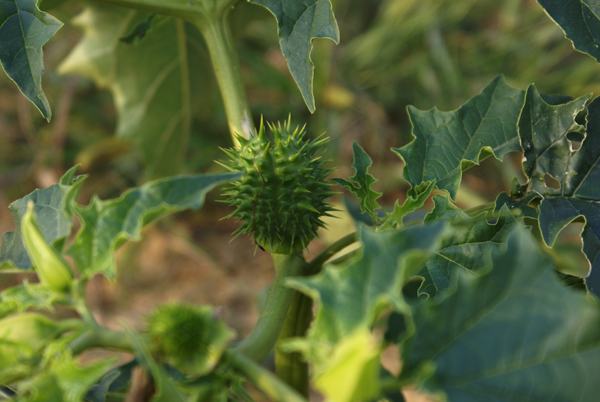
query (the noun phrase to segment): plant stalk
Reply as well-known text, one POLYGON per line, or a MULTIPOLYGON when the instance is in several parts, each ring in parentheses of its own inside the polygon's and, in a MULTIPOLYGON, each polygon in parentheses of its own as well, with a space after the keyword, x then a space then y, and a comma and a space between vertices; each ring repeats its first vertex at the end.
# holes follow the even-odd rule
POLYGON ((109 330, 105 328, 97 327, 89 330, 72 341, 69 346, 74 356, 88 349, 98 347, 116 349, 128 352, 133 352, 133 347, 130 340, 125 333, 109 330))
POLYGON ((272 283, 263 308, 256 324, 251 333, 240 343, 235 348, 236 351, 257 362, 262 362, 274 347, 276 343, 285 320, 290 306, 294 298, 296 291, 285 286, 284 283, 286 278, 305 275, 307 271, 307 265, 304 259, 300 254, 290 255, 272 254, 275 265, 275 277, 272 283))
POLYGON ((320 271, 322 265, 326 262, 337 253, 347 247, 358 241, 358 232, 354 232, 347 235, 338 240, 329 246, 313 259, 309 264, 309 274, 314 274, 320 271))
POLYGON ((239 135, 247 139, 254 135, 255 128, 251 119, 251 113, 242 78, 240 64, 231 34, 228 18, 229 14, 229 8, 221 17, 207 18, 197 18, 192 20, 201 32, 207 45, 227 115, 230 133, 235 147, 240 147, 236 135, 239 135))
POLYGON ((301 357, 301 354, 297 352, 286 352, 279 347, 288 339, 296 337, 304 337, 308 329, 312 319, 312 299, 304 294, 297 292, 293 300, 278 339, 275 351, 275 370, 277 377, 293 388, 300 394, 306 398, 309 398, 309 388, 308 365, 301 357))
POLYGON ((224 353, 225 358, 239 371, 243 374, 272 400, 278 402, 307 402, 307 400, 279 379, 269 371, 259 365, 254 361, 250 359, 243 354, 227 349, 224 353))

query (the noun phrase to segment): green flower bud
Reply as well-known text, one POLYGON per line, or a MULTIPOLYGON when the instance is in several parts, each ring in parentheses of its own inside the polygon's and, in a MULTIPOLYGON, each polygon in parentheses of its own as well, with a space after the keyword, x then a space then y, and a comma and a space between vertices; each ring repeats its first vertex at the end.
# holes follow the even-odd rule
POLYGON ((199 375, 207 373, 216 365, 228 343, 234 335, 221 320, 216 319, 213 310, 208 306, 198 307, 186 305, 173 304, 160 306, 147 320, 148 325, 147 332, 151 335, 153 351, 154 353, 182 371, 194 375, 199 375))
POLYGON ((73 278, 73 273, 69 265, 58 252, 55 251, 46 241, 40 232, 37 220, 34 214, 34 204, 30 201, 28 204, 27 211, 22 220, 21 227, 21 233, 25 248, 32 262, 41 283, 48 288, 59 293, 70 293, 73 278))
POLYGON ((331 190, 331 184, 325 181, 331 169, 322 168, 325 162, 316 154, 320 146, 327 142, 328 138, 320 137, 312 141, 304 139, 304 128, 292 131, 290 119, 283 125, 268 125, 274 137, 272 141, 267 138, 262 121, 258 135, 250 139, 238 138, 241 145, 239 149, 224 150, 232 160, 220 163, 231 171, 240 171, 244 173, 243 177, 231 185, 224 194, 228 197, 227 203, 237 208, 229 217, 236 217, 244 224, 235 232, 238 236, 244 233, 251 233, 257 245, 273 253, 280 254, 296 254, 306 248, 311 240, 317 236, 317 229, 324 226, 321 217, 333 210, 325 200, 336 193, 331 190))

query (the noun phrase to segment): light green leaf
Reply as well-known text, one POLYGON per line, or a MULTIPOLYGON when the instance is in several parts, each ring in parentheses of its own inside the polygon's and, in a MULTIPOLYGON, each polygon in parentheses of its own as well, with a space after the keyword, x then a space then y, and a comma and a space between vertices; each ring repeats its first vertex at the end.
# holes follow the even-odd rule
POLYGON ((380 348, 375 338, 367 328, 362 328, 349 336, 344 338, 335 348, 323 370, 323 374, 316 379, 315 387, 325 395, 328 401, 335 402, 348 402, 368 400, 379 395, 380 391, 379 377, 380 363, 380 348))
POLYGON ((335 178, 331 180, 350 191, 360 199, 361 212, 370 214, 375 223, 377 216, 375 209, 380 208, 376 200, 383 194, 372 190, 373 184, 378 181, 367 171, 372 164, 372 160, 360 145, 354 141, 353 148, 354 161, 352 165, 355 171, 355 175, 348 180, 340 178, 335 178))
POLYGON ((390 227, 393 228, 398 228, 403 226, 403 218, 410 213, 422 207, 430 195, 435 186, 435 182, 424 182, 424 190, 416 192, 416 196, 412 190, 407 193, 407 198, 401 207, 396 200, 394 210, 390 213, 386 213, 386 217, 384 223, 382 224, 382 228, 390 227))
POLYGON ((2 363, 0 366, 0 384, 10 384, 22 379, 28 377, 32 374, 38 359, 34 350, 27 343, 15 341, 11 341, 0 339, 0 360, 2 363))
POLYGON ((315 110, 315 105, 313 91, 313 83, 314 67, 310 58, 312 47, 312 39, 317 38, 329 38, 337 44, 339 40, 339 30, 333 12, 330 0, 249 0, 253 3, 262 5, 274 15, 278 23, 278 31, 282 53, 287 61, 289 69, 300 90, 305 101, 312 114, 315 110))
POLYGON ((203 204, 206 193, 216 185, 237 179, 241 175, 237 173, 185 176, 173 177, 150 182, 140 187, 129 190, 117 199, 102 201, 95 196, 87 207, 74 206, 74 210, 80 221, 82 226, 68 252, 75 260, 77 266, 83 276, 88 278, 100 272, 113 281, 115 274, 114 251, 127 240, 137 240, 143 226, 165 215, 187 209, 199 209, 203 204))
POLYGON ((581 52, 586 53, 593 57, 600 62, 600 4, 595 0, 538 0, 547 13, 564 31, 566 37, 572 41, 574 48, 581 52))
POLYGON ((518 229, 510 237, 504 250, 492 253, 493 268, 489 274, 480 276, 459 275, 455 291, 443 298, 418 305, 413 315, 416 331, 402 346, 403 376, 410 377, 423 363, 432 361, 437 368, 433 377, 426 385, 431 391, 442 390, 447 394, 449 401, 474 402, 491 401, 495 402, 524 400, 564 402, 597 400, 597 376, 600 371, 600 306, 583 293, 566 288, 555 273, 550 258, 539 249, 534 239, 523 229, 518 229))
POLYGON ((53 311, 52 305, 57 299, 57 294, 51 291, 44 286, 39 284, 30 284, 26 281, 21 285, 12 287, 0 293, 0 319, 11 313, 16 312, 21 313, 30 308, 43 309, 53 311))
POLYGON ((478 95, 474 97, 456 111, 448 112, 441 112, 435 108, 428 111, 421 111, 411 106, 407 108, 413 128, 414 141, 404 147, 393 149, 406 163, 403 173, 404 177, 413 188, 429 181, 435 181, 437 188, 448 191, 452 199, 455 200, 463 171, 491 155, 501 160, 507 152, 520 151, 517 123, 523 106, 525 92, 506 85, 503 77, 499 76, 478 95))
POLYGON ((75 177, 76 166, 65 173, 58 184, 53 185, 46 189, 36 190, 30 194, 12 203, 9 207, 11 211, 16 228, 15 232, 7 232, 2 237, 2 244, 0 250, 0 271, 17 269, 24 270, 32 268, 31 261, 25 249, 21 236, 21 222, 27 210, 27 204, 30 200, 35 204, 34 211, 37 217, 40 230, 46 242, 58 250, 62 250, 64 243, 70 234, 72 223, 72 212, 69 205, 77 199, 86 176, 75 177))
POLYGON ((191 115, 191 101, 190 82, 192 73, 202 71, 202 67, 197 65, 198 60, 194 55, 203 43, 196 29, 188 29, 187 23, 178 19, 162 19, 147 32, 144 40, 137 44, 128 44, 119 40, 137 26, 148 15, 123 8, 102 4, 88 3, 85 9, 74 21, 84 32, 83 39, 72 51, 59 68, 60 73, 76 73, 93 79, 98 86, 108 89, 113 95, 118 117, 116 136, 135 141, 139 147, 150 178, 174 175, 181 172, 190 129, 191 115))
POLYGON ((360 226, 360 239, 363 245, 363 255, 342 269, 329 265, 320 273, 310 278, 297 278, 287 281, 288 285, 299 290, 314 299, 318 305, 316 317, 305 341, 293 341, 293 346, 304 353, 314 366, 315 375, 321 373, 327 366, 330 357, 338 342, 360 330, 369 327, 381 312, 386 308, 392 307, 397 311, 408 314, 408 308, 401 295, 400 290, 405 278, 413 276, 428 256, 439 246, 444 230, 444 224, 410 227, 401 230, 375 231, 364 226, 360 226))
POLYGON ((41 86, 41 79, 44 71, 42 46, 50 39, 63 24, 51 15, 40 11, 35 0, 3 0, 0 4, 0 61, 5 72, 17 85, 22 93, 38 108, 43 116, 50 122, 51 116, 50 107, 41 86))
POLYGON ((505 243, 509 235, 517 225, 516 219, 510 214, 507 206, 501 209, 501 215, 495 224, 488 224, 485 213, 475 217, 471 218, 450 202, 449 196, 436 195, 433 199, 435 206, 431 213, 426 216, 425 223, 432 223, 439 220, 453 222, 454 235, 444 239, 438 251, 425 263, 425 267, 417 274, 425 278, 419 290, 419 294, 427 294, 433 298, 440 292, 450 287, 460 272, 464 274, 475 275, 485 272, 490 265, 491 253, 505 243))

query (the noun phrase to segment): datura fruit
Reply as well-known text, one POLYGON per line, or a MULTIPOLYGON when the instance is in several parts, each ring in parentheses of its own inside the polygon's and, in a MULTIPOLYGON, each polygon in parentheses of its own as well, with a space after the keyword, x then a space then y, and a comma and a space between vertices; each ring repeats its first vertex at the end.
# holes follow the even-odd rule
POLYGON ((295 254, 301 252, 317 234, 317 229, 324 226, 321 216, 331 216, 327 213, 333 210, 325 199, 335 194, 326 178, 332 170, 323 167, 325 161, 317 153, 320 147, 327 142, 328 138, 321 136, 314 140, 305 140, 304 128, 292 129, 290 119, 282 125, 268 124, 273 136, 272 142, 267 136, 262 121, 258 134, 249 139, 238 137, 241 148, 224 150, 232 160, 220 163, 230 170, 243 172, 243 176, 226 189, 224 195, 228 197, 226 202, 237 209, 226 218, 235 217, 244 223, 234 233, 238 235, 250 233, 261 248, 276 254, 295 254))

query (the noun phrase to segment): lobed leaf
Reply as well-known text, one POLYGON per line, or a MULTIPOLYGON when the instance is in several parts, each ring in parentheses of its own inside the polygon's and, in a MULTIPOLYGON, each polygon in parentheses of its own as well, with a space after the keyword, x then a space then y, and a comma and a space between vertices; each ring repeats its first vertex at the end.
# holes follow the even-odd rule
POLYGON ((600 62, 600 5, 594 0, 538 0, 538 3, 544 8, 547 13, 562 29, 566 37, 572 41, 574 48, 581 52, 588 54, 600 62))
POLYGON ((368 400, 378 395, 379 386, 379 357, 381 343, 370 332, 370 328, 381 312, 390 307, 410 317, 410 309, 402 297, 400 290, 405 280, 415 274, 424 261, 439 245, 441 238, 445 233, 443 224, 416 226, 398 230, 377 231, 362 225, 358 228, 363 247, 362 256, 343 268, 328 266, 319 274, 309 278, 295 278, 287 281, 288 285, 299 290, 314 299, 318 305, 316 316, 306 338, 289 340, 285 349, 301 351, 312 365, 316 386, 331 400, 338 402, 350 402, 356 400, 368 400), (344 387, 339 386, 341 377, 355 379, 344 387))
POLYGON ((454 235, 443 240, 440 247, 431 258, 426 261, 425 265, 418 275, 423 277, 424 281, 419 289, 419 294, 427 294, 431 297, 435 297, 439 292, 447 289, 453 284, 460 273, 476 276, 484 272, 490 267, 492 253, 500 248, 507 240, 509 235, 518 224, 516 220, 509 212, 507 207, 501 209, 502 214, 498 217, 495 224, 488 224, 486 217, 486 213, 472 218, 467 215, 451 203, 448 196, 436 195, 433 199, 435 205, 433 210, 426 216, 425 223, 432 223, 440 220, 453 222, 454 235))
POLYGON ((100 272, 113 281, 115 276, 114 251, 127 240, 137 240, 143 226, 165 215, 187 209, 198 209, 203 205, 206 193, 216 185, 239 178, 240 173, 227 173, 223 174, 182 176, 168 178, 150 182, 140 187, 129 190, 117 199, 102 201, 95 196, 87 207, 73 206, 74 210, 81 223, 81 228, 67 252, 73 257, 83 277, 88 278, 100 272))
POLYGON ((597 374, 600 368, 600 309, 596 302, 586 297, 584 293, 564 287, 554 270, 550 258, 539 249, 530 235, 523 229, 517 229, 510 237, 504 250, 492 252, 493 268, 489 274, 476 277, 460 274, 454 291, 441 299, 416 306, 414 315, 415 333, 403 345, 403 376, 416 372, 424 362, 432 361, 437 368, 427 385, 430 390, 442 389, 447 395, 449 400, 466 402, 531 400, 542 401, 591 401, 597 398, 597 374))
POLYGON ((282 53, 287 61, 289 69, 301 92, 307 106, 312 114, 315 110, 315 105, 313 91, 313 85, 314 67, 310 57, 312 49, 312 39, 317 38, 329 38, 337 44, 339 40, 339 29, 333 13, 331 0, 250 0, 250 2, 264 6, 275 16, 278 24, 278 31, 282 53))
POLYGON ((361 214, 367 212, 372 218, 374 223, 377 219, 377 214, 374 210, 380 207, 376 200, 383 194, 372 190, 372 186, 377 180, 368 171, 373 161, 360 145, 354 141, 353 146, 354 161, 352 166, 355 170, 355 174, 348 180, 340 178, 334 178, 333 181, 351 192, 360 199, 361 214))
POLYGON ((494 80, 479 94, 455 111, 449 112, 441 112, 435 108, 428 111, 421 111, 411 106, 407 108, 413 128, 414 141, 403 147, 393 149, 406 163, 403 173, 405 179, 415 188, 424 182, 435 181, 437 188, 448 191, 452 199, 455 200, 463 171, 491 155, 501 160, 506 153, 520 150, 517 124, 523 105, 525 92, 506 85, 503 77, 499 76, 494 80))
POLYGON ((17 85, 19 89, 40 111, 44 118, 50 121, 51 117, 51 110, 41 86, 41 79, 44 71, 42 46, 50 39, 63 24, 50 14, 40 11, 35 0, 3 0, 0 4, 0 61, 5 72, 17 85))
POLYGON ((386 213, 386 217, 382 227, 387 227, 398 228, 403 226, 403 218, 410 213, 422 207, 429 197, 435 186, 435 182, 429 182, 423 183, 424 190, 414 192, 410 190, 405 201, 402 206, 399 205, 397 200, 394 206, 394 210, 390 213, 386 213))
POLYGON ((0 293, 0 319, 14 312, 22 313, 26 310, 32 308, 53 311, 53 303, 57 300, 58 295, 44 286, 39 284, 30 284, 26 281, 21 285, 12 287, 0 293))
POLYGON ((79 74, 91 78, 98 86, 108 89, 113 95, 118 117, 116 136, 135 141, 139 147, 150 178, 169 176, 180 173, 190 130, 192 99, 190 83, 193 74, 202 71, 195 56, 198 47, 203 46, 197 30, 188 28, 183 20, 157 18, 145 32, 143 41, 136 44, 127 44, 119 39, 136 30, 147 15, 124 8, 103 4, 87 3, 84 11, 73 20, 84 32, 83 38, 62 63, 58 72, 79 74))
POLYGON ((77 165, 66 172, 61 178, 59 183, 42 190, 38 189, 26 196, 12 203, 9 207, 11 211, 16 228, 15 232, 8 232, 3 235, 0 250, 0 270, 28 270, 33 266, 25 249, 21 235, 21 222, 27 211, 27 203, 31 200, 34 204, 34 212, 37 217, 40 231, 46 242, 58 250, 62 250, 65 242, 70 234, 72 225, 72 213, 70 206, 78 197, 86 176, 75 176, 77 165))

